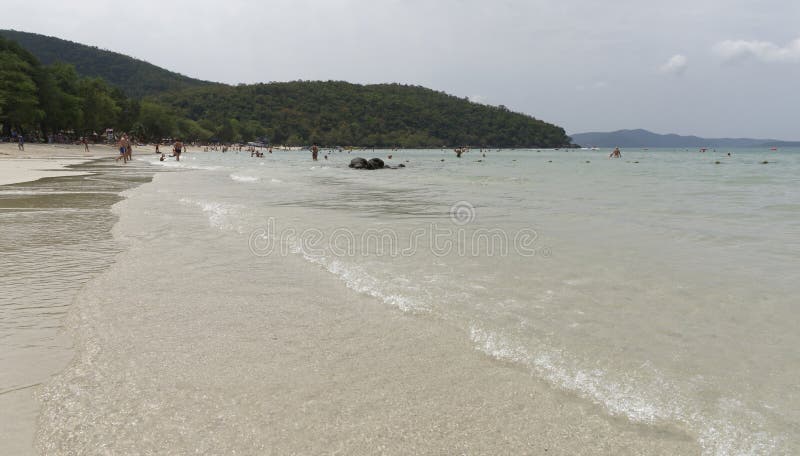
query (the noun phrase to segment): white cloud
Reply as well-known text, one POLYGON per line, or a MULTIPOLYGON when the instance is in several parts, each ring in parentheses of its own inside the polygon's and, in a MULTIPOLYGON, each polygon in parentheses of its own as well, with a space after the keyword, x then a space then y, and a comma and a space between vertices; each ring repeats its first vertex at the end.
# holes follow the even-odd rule
POLYGON ((687 57, 681 54, 676 54, 669 59, 665 64, 661 66, 660 70, 665 73, 680 75, 684 73, 688 67, 688 61, 687 57))
POLYGON ((775 62, 779 63, 788 62, 800 62, 800 38, 799 38, 782 47, 768 41, 727 40, 717 43, 713 48, 714 53, 726 60, 730 60, 750 57, 761 61, 770 63, 775 62))

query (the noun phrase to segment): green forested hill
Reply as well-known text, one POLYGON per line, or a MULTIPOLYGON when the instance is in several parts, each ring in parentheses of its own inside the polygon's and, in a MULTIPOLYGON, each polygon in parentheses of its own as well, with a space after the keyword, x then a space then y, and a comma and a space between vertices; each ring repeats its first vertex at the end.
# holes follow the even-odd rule
POLYGON ((70 135, 92 135, 108 128, 129 132, 141 139, 176 137, 189 141, 247 141, 265 137, 275 144, 306 145, 314 142, 325 145, 425 147, 433 146, 557 147, 570 145, 570 140, 562 128, 505 108, 473 103, 465 99, 421 87, 396 84, 361 85, 334 81, 306 81, 232 86, 195 80, 123 55, 55 38, 15 31, 0 31, 0 124, 6 137, 13 130, 40 138, 59 133, 70 135))
POLYGON ((488 145, 502 147, 554 147, 568 145, 570 141, 563 129, 523 114, 511 112, 503 107, 487 106, 421 87, 395 84, 361 85, 344 82, 297 81, 284 83, 207 87, 163 94, 158 99, 193 120, 222 126, 224 130, 243 129, 249 131, 263 125, 266 136, 276 143, 305 144, 311 143, 414 147, 448 145, 488 145))
POLYGON ((99 77, 121 90, 130 97, 141 97, 170 91, 211 84, 211 83, 194 79, 169 71, 146 62, 117 53, 49 36, 11 30, 0 30, 0 36, 16 42, 33 54, 40 62, 46 65, 58 62, 68 63, 74 66, 79 75, 89 77, 99 77))

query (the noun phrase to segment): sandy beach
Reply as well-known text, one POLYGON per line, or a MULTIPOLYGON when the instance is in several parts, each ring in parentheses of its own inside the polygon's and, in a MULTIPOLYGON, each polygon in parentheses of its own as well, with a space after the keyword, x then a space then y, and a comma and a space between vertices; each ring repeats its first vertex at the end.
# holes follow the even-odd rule
MULTIPOLYGON (((52 144, 25 144, 24 150, 19 150, 16 143, 0 143, 0 186, 24 182, 29 182, 44 178, 74 175, 80 175, 77 171, 69 169, 69 165, 75 165, 102 158, 114 159, 118 156, 115 147, 103 144, 90 145, 90 151, 86 152, 82 145, 52 144)), ((150 145, 134 146, 133 152, 134 156, 141 154, 153 154, 155 149, 150 145)), ((163 150, 168 151, 170 146, 162 146, 163 150)))
POLYGON ((110 156, 112 149, 107 146, 91 146, 90 152, 85 152, 83 146, 59 145, 25 144, 25 150, 19 150, 17 144, 7 143, 0 143, 0 185, 6 185, 37 180, 42 178, 63 176, 76 174, 77 172, 67 169, 68 166, 83 163, 90 160, 110 156))

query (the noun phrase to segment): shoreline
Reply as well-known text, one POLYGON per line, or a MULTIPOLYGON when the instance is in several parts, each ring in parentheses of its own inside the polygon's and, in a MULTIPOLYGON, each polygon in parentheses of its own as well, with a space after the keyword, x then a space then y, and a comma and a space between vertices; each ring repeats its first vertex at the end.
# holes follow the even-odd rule
POLYGON ((111 211, 113 204, 125 198, 123 191, 139 185, 144 176, 142 163, 127 167, 115 166, 105 161, 107 155, 98 153, 88 156, 81 149, 46 147, 27 147, 16 156, 0 155, 0 182, 8 186, 0 186, 4 220, 0 227, 3 254, 0 261, 5 280, 0 281, 0 307, 4 312, 4 326, 0 328, 0 338, 5 342, 0 362, 0 454, 37 454, 32 442, 42 404, 37 398, 42 386, 69 364, 75 355, 72 339, 65 331, 64 318, 79 290, 106 267, 109 255, 117 251, 109 239, 115 216, 111 211), (44 244, 36 238, 44 226, 53 240, 44 244), (114 175, 114 179, 101 179, 105 175, 114 175), (108 237, 102 235, 106 226, 108 237))
MULTIPOLYGON (((32 182, 45 178, 84 175, 88 173, 75 171, 71 166, 83 164, 96 160, 109 159, 115 159, 118 155, 115 147, 105 144, 90 145, 90 152, 86 152, 83 145, 59 144, 26 144, 24 151, 18 149, 16 143, 0 143, 0 186, 32 182)), ((134 156, 141 154, 149 155, 155 152, 154 146, 150 145, 134 146, 133 152, 134 156)))
POLYGON ((269 257, 269 262, 252 255, 242 234, 225 235, 227 228, 209 225, 209 211, 162 195, 173 194, 198 182, 194 173, 159 174, 151 184, 138 187, 112 209, 119 218, 112 231, 124 249, 105 272, 90 280, 77 295, 66 326, 74 338, 76 358, 40 390, 43 406, 35 443, 43 454, 69 453, 82 448, 103 448, 117 453, 160 451, 168 452, 318 454, 334 446, 350 454, 365 454, 379 447, 388 453, 429 453, 448 452, 490 454, 501 448, 511 453, 582 454, 582 449, 601 447, 614 454, 633 448, 637 454, 696 454, 696 445, 679 429, 669 426, 652 429, 606 416, 577 398, 531 378, 529 372, 474 350, 462 330, 438 321, 390 309, 374 297, 350 288, 333 274, 315 275, 315 290, 310 290, 306 278, 320 269, 299 255, 269 257), (209 257, 222 266, 235 264, 268 281, 250 281, 248 277, 204 267, 209 257), (170 235, 177 225, 194 234, 180 242, 170 235), (169 274, 153 274, 153 258, 158 258, 159 270, 180 271, 180 281, 169 274), (153 414, 152 410, 170 410, 170 414, 153 414), (564 436, 567 425, 575 435, 564 436), (91 396, 91 403, 77 399, 91 396), (138 293, 146 285, 148 294, 138 293))
POLYGON ((87 153, 82 146, 58 145, 46 145, 34 144, 26 145, 24 151, 18 150, 17 145, 9 143, 0 143, 0 186, 31 182, 44 178, 68 176, 75 176, 86 174, 69 169, 70 165, 77 165, 108 156, 95 147, 94 151, 87 153))

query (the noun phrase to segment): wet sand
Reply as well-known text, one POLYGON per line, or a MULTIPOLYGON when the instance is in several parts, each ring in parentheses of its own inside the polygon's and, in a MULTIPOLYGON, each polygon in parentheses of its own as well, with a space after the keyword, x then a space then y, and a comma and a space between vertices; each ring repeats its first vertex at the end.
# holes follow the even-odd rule
MULTIPOLYGON (((142 163, 116 167, 111 160, 97 160, 74 147, 35 146, 26 146, 26 152, 12 150, 14 158, 0 158, 0 174, 5 185, 0 185, 0 290, 0 454, 19 455, 35 454, 33 443, 35 424, 40 408, 36 396, 43 383, 66 366, 73 356, 72 339, 63 331, 63 319, 76 293, 89 279, 103 270, 117 250, 109 232, 116 219, 110 212, 111 205, 120 200, 119 192, 150 177, 142 174, 142 163)), ((107 157, 107 149, 96 152, 96 156, 107 157)), ((10 156, 8 145, 4 144, 0 150, 10 156)))

